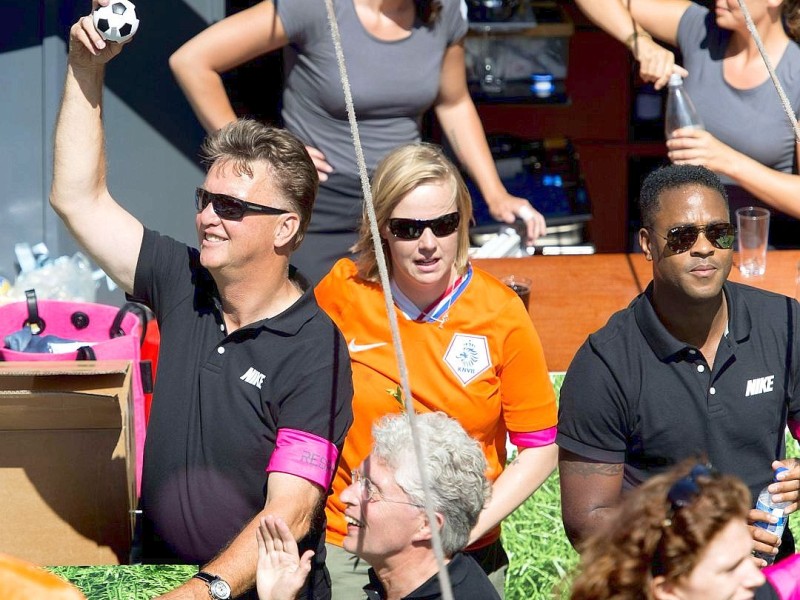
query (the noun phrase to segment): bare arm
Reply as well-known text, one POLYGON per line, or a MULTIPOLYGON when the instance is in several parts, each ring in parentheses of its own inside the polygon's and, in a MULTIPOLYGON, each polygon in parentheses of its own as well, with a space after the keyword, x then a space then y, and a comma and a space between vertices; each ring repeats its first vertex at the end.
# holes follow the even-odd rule
MULTIPOLYGON (((70 30, 68 65, 64 91, 55 131, 54 174, 50 197, 51 204, 79 244, 95 262, 127 292, 132 292, 136 265, 143 235, 143 225, 114 201, 107 188, 102 115, 102 95, 105 64, 120 52, 122 47, 117 44, 104 42, 94 28, 90 16, 79 19, 70 30)), ((108 4, 109 0, 100 0, 99 5, 108 4)))
POLYGON ((568 537, 574 548, 579 549, 581 543, 598 530, 607 518, 611 516, 621 494, 623 477, 623 465, 596 462, 560 448, 558 461, 560 477, 562 519, 568 537))
MULTIPOLYGON (((671 161, 676 164, 685 164, 702 165, 718 173, 726 175, 757 198, 794 217, 800 218, 800 175, 777 171, 751 158, 720 141, 707 131, 682 129, 677 132, 675 137, 667 141, 668 155, 671 161)), ((800 152, 800 143, 796 149, 800 152)))
POLYGON ((543 216, 532 207, 527 200, 510 195, 500 180, 476 109, 467 89, 463 44, 454 44, 447 49, 443 62, 438 97, 434 107, 438 119, 453 149, 476 183, 494 218, 511 224, 517 216, 526 223, 529 244, 545 233, 546 226, 543 216))
POLYGON ((653 81, 657 90, 666 84, 671 73, 676 72, 684 76, 688 74, 683 68, 675 65, 673 53, 654 42, 649 34, 675 47, 677 41, 677 32, 680 19, 689 4, 687 0, 575 0, 583 13, 594 23, 619 41, 625 44, 640 64, 640 76, 646 81, 653 81), (639 35, 634 37, 634 25, 639 35))
POLYGON ((224 19, 209 27, 187 42, 170 57, 169 63, 174 75, 204 128, 211 133, 237 118, 223 85, 220 74, 264 54, 282 47, 288 44, 287 34, 271 0, 266 0, 224 19))
POLYGON ((470 543, 474 542, 491 530, 532 495, 554 470, 557 460, 557 447, 554 443, 546 446, 521 449, 517 456, 505 469, 493 484, 491 499, 481 513, 478 522, 470 534, 470 543))
MULTIPOLYGON (((319 486, 297 476, 273 471, 269 474, 266 503, 263 510, 257 514, 217 557, 203 567, 203 570, 221 577, 231 586, 233 598, 254 587, 259 556, 258 530, 263 518, 270 514, 278 517, 286 523, 292 536, 299 540, 307 534, 315 514, 321 509, 324 496, 323 491, 319 486)), ((163 596, 164 600, 196 599, 208 600, 208 588, 204 582, 192 579, 177 589, 163 596)))

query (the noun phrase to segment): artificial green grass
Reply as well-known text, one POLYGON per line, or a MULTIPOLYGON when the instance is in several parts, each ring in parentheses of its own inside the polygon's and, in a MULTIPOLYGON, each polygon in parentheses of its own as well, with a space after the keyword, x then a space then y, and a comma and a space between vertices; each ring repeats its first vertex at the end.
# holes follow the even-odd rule
POLYGON ((69 581, 81 590, 88 600, 147 600, 168 592, 185 582, 197 571, 197 567, 192 565, 123 565, 116 566, 74 567, 70 566, 52 567, 47 568, 52 572, 69 581))

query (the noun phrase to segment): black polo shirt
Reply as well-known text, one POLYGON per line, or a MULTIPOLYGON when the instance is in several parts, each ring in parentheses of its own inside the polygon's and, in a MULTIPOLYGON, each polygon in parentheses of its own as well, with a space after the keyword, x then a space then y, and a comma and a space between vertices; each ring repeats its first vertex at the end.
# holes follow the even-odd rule
MULTIPOLYGON (((487 576, 475 560, 467 555, 458 552, 448 564, 448 573, 454 598, 458 600, 499 600, 500 598, 487 576)), ((435 600, 443 597, 439 583, 438 573, 415 590, 403 598, 403 600, 435 600)), ((368 600, 382 600, 386 598, 385 591, 373 569, 369 569, 370 583, 364 587, 368 600)))
POLYGON ((613 315, 606 326, 589 337, 570 364, 561 390, 557 442, 560 447, 581 456, 607 463, 625 463, 624 485, 627 489, 687 458, 705 452, 716 469, 741 477, 756 498, 759 490, 772 481, 771 461, 785 457, 784 435, 788 419, 800 421, 800 382, 798 340, 798 303, 790 298, 727 281, 723 288, 728 307, 728 330, 720 344, 711 370, 698 349, 676 340, 660 322, 651 303, 652 284, 625 309, 613 315))
MULTIPOLYGON (((145 562, 180 562, 204 564, 216 555, 266 503, 267 469, 279 427, 297 430, 331 441, 340 451, 351 420, 352 385, 347 345, 329 318, 318 308, 311 288, 306 285, 302 297, 282 313, 226 334, 217 289, 209 273, 200 264, 197 250, 146 229, 137 267, 133 294, 151 306, 160 326, 161 342, 155 391, 146 438, 141 506, 143 510, 143 554, 145 562)), ((324 518, 320 518, 300 545, 317 550, 318 561, 324 560, 324 518)))

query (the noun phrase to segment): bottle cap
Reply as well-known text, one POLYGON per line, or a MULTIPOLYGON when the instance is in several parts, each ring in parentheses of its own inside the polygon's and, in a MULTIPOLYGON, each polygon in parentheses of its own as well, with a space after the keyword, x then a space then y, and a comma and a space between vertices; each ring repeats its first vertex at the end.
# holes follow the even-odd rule
POLYGON ((788 468, 782 466, 777 468, 774 473, 774 480, 777 481, 777 477, 780 473, 784 472, 788 472, 788 468))
POLYGON ((550 73, 531 73, 531 80, 530 91, 540 97, 544 97, 548 96, 553 92, 555 88, 553 75, 550 73))
POLYGON ((671 86, 677 86, 682 85, 683 81, 683 79, 681 75, 677 73, 673 73, 670 77, 668 85, 671 86))

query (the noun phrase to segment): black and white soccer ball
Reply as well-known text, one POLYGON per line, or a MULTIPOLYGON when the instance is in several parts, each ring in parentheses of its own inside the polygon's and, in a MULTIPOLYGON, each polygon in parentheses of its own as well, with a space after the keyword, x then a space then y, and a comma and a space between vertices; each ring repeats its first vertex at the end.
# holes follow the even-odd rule
POLYGON ((131 39, 138 29, 139 21, 136 15, 135 5, 128 0, 112 0, 109 5, 98 7, 93 13, 94 26, 104 39, 113 42, 122 43, 131 39))

